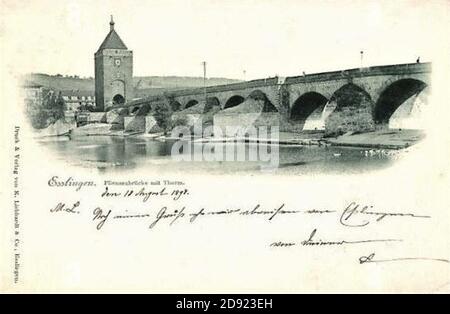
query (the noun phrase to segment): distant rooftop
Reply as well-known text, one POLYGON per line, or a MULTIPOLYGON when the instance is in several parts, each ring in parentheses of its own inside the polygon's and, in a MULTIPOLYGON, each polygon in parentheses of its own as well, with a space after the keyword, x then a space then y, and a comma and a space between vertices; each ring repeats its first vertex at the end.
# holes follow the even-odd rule
POLYGON ((43 87, 42 85, 31 82, 26 82, 22 84, 21 87, 24 88, 39 88, 43 87))
POLYGON ((64 96, 94 96, 95 94, 95 92, 94 91, 84 90, 61 90, 61 95, 64 96))

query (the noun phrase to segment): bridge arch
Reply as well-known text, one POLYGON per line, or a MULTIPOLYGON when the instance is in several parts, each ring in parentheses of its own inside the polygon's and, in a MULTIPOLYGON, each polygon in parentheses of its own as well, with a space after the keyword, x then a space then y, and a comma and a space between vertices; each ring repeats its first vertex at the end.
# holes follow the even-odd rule
POLYGON ((248 98, 251 99, 258 101, 263 101, 264 103, 264 105, 262 109, 262 112, 278 112, 278 110, 272 103, 268 98, 266 94, 260 90, 254 90, 249 94, 248 98))
POLYGON ((113 81, 112 81, 110 85, 111 85, 111 89, 113 97, 112 96, 112 101, 114 106, 120 106, 124 104, 125 102, 125 83, 123 80, 117 79, 113 81))
POLYGON ((181 103, 175 100, 171 100, 170 99, 169 104, 171 108, 174 112, 177 111, 181 110, 182 105, 181 104, 181 103))
POLYGON ((373 116, 375 123, 380 124, 385 124, 389 123, 389 120, 396 110, 408 99, 414 95, 418 94, 427 87, 427 84, 421 80, 417 79, 409 78, 403 78, 395 81, 389 84, 381 93, 374 107, 373 116))
POLYGON ((227 100, 224 105, 224 109, 232 108, 233 107, 237 106, 245 101, 245 98, 239 95, 234 95, 227 100))
POLYGON ((319 93, 315 92, 307 92, 298 97, 290 111, 290 119, 295 121, 299 121, 306 120, 313 112, 318 111, 322 112, 328 100, 326 97, 319 93))
POLYGON ((325 129, 328 132, 332 134, 342 134, 351 131, 368 131, 373 130, 374 126, 372 114, 373 103, 372 99, 367 91, 354 83, 347 83, 334 92, 325 106, 322 116, 325 129))
POLYGON ((346 108, 361 108, 362 106, 366 106, 372 103, 372 99, 370 95, 366 90, 359 86, 353 83, 347 83, 335 91, 330 98, 330 102, 335 102, 336 106, 335 110, 342 110, 346 108))
POLYGON ((115 94, 113 97, 112 102, 113 100, 113 106, 120 106, 124 104, 125 103, 125 99, 123 95, 121 94, 115 94))
POLYGON ((151 105, 148 103, 147 103, 139 107, 139 109, 135 112, 136 116, 144 116, 148 114, 151 110, 151 105))
POLYGON ((219 99, 216 97, 208 97, 206 100, 206 102, 203 113, 204 112, 205 113, 213 111, 219 111, 221 108, 219 99))
POLYGON ((135 106, 131 107, 129 111, 130 113, 130 115, 136 115, 139 111, 141 106, 135 106))
POLYGON ((196 105, 199 103, 197 100, 193 99, 191 100, 189 100, 186 104, 184 108, 185 109, 187 109, 196 105))

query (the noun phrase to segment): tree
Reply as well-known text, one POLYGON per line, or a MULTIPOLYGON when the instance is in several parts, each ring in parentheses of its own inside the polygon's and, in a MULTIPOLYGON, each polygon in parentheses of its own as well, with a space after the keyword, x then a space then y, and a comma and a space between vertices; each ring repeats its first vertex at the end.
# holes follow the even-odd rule
POLYGON ((36 129, 40 129, 44 128, 48 126, 48 122, 49 116, 46 110, 40 110, 29 114, 29 118, 31 122, 31 125, 36 129))
POLYGON ((163 131, 165 135, 167 134, 171 127, 171 122, 172 110, 170 105, 166 102, 162 103, 158 103, 154 108, 154 113, 153 115, 158 125, 163 131))
POLYGON ((173 127, 180 126, 188 126, 188 121, 187 117, 183 116, 181 116, 174 118, 172 121, 172 125, 173 127))
POLYGON ((54 92, 51 90, 44 89, 43 92, 43 96, 42 103, 40 106, 41 108, 48 109, 52 109, 54 106, 56 100, 54 92))
POLYGON ((64 112, 66 108, 66 105, 61 92, 59 92, 57 97, 53 104, 51 109, 55 120, 59 119, 64 118, 64 112))
POLYGON ((181 107, 181 104, 175 100, 174 99, 170 99, 169 101, 172 111, 179 111, 181 107))

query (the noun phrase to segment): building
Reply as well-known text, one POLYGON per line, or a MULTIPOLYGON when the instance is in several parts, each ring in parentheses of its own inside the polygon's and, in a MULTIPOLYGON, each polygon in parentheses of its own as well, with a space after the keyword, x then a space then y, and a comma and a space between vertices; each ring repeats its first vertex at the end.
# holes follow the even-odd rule
POLYGON ((49 110, 50 99, 54 99, 55 95, 54 91, 42 85, 31 82, 26 82, 21 85, 22 89, 23 97, 25 108, 25 112, 29 117, 33 117, 37 115, 42 112, 48 112, 49 110))
POLYGON ((95 97, 97 110, 103 111, 107 108, 114 105, 120 105, 133 99, 133 82, 132 78, 133 60, 133 52, 128 49, 114 29, 115 24, 111 15, 110 31, 95 54, 95 97))
POLYGON ((95 97, 94 92, 90 91, 78 90, 62 90, 61 93, 65 103, 67 111, 80 111, 84 110, 89 107, 95 107, 95 97))
POLYGON ((49 105, 51 100, 55 101, 60 96, 63 98, 66 111, 81 111, 88 110, 95 107, 95 98, 94 91, 84 90, 54 90, 32 82, 25 82, 22 86, 24 102, 27 111, 34 110, 45 107, 46 109, 49 105))
POLYGON ((26 83, 22 85, 24 101, 26 107, 26 111, 28 111, 35 110, 37 107, 42 106, 43 102, 44 94, 47 92, 43 86, 38 84, 30 83, 26 82, 28 83, 26 83))

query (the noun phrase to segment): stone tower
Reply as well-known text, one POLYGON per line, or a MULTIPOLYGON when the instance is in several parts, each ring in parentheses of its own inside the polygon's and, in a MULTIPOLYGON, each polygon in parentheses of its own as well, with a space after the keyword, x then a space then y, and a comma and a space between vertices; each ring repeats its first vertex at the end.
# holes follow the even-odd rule
POLYGON ((96 105, 97 109, 103 111, 111 106, 123 104, 133 99, 133 83, 132 79, 133 57, 133 52, 127 48, 115 30, 113 18, 111 15, 110 27, 110 31, 95 54, 95 87, 96 105))

